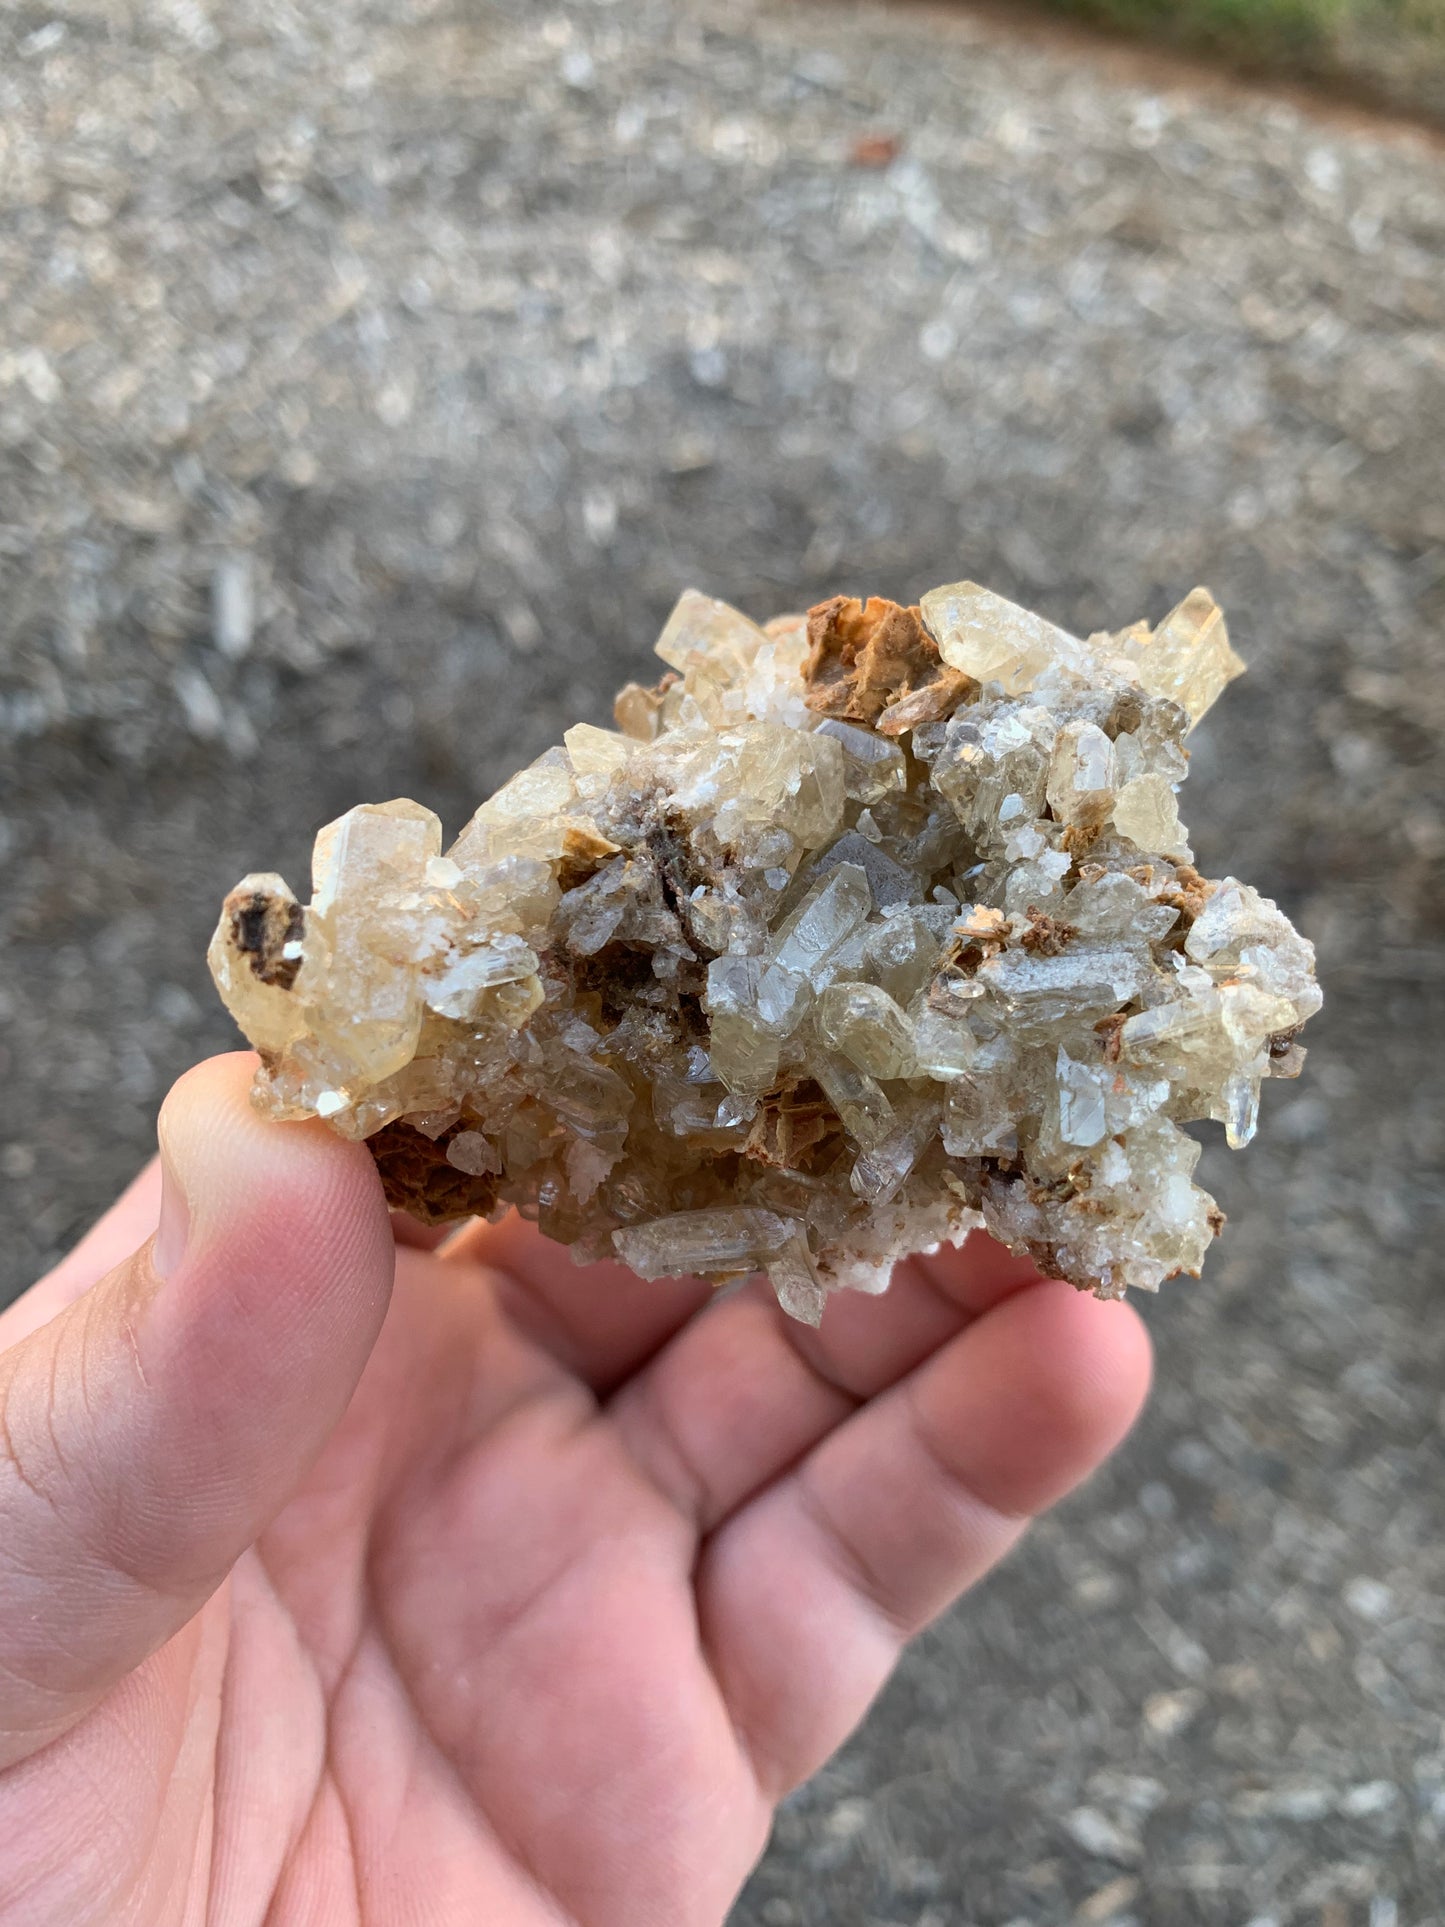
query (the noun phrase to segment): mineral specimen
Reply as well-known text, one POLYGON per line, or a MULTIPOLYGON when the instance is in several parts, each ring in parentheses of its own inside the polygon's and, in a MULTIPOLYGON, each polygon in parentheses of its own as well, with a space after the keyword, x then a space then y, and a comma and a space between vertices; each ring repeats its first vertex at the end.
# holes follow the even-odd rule
POLYGON ((1159 625, 1079 638, 967 581, 932 591, 918 608, 839 597, 763 626, 692 590, 682 595, 656 647, 669 673, 618 696, 615 732, 582 724, 484 803, 445 855, 437 816, 410 800, 358 806, 318 835, 308 906, 275 875, 249 875, 227 898, 209 957, 222 997, 262 1057, 255 1101, 276 1118, 318 1117, 371 1147, 391 1202, 432 1223, 517 1208, 582 1259, 617 1255, 645 1276, 697 1273, 719 1281, 765 1268, 788 1312, 815 1322, 833 1288, 883 1289, 895 1260, 980 1224, 1049 1271, 1108 1297, 1198 1268, 1223 1219, 1191 1177, 1200 1149, 1181 1124, 1217 1118, 1235 1147, 1254 1135, 1262 1080, 1299 1074, 1298 1028, 1320 1005, 1310 945, 1248 884, 1199 876, 1176 807, 1188 732, 1241 667, 1211 596, 1197 589, 1159 625))

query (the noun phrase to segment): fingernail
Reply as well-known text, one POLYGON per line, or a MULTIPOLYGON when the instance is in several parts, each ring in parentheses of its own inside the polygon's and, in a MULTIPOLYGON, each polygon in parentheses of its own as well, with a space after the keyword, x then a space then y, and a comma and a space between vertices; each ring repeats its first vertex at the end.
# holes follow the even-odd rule
POLYGON ((161 1151, 162 1191, 157 1229, 153 1250, 153 1261, 159 1277, 168 1278, 183 1259, 190 1228, 190 1208, 180 1179, 162 1143, 161 1151))

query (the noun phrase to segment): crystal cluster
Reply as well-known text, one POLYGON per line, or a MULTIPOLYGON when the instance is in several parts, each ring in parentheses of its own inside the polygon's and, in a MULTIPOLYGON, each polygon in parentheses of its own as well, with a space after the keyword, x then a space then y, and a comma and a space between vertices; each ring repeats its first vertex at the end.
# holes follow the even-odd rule
POLYGON ((582 724, 485 802, 446 852, 437 816, 410 800, 358 806, 318 835, 309 905, 274 875, 250 875, 227 898, 209 957, 221 995, 262 1058, 256 1102, 276 1118, 318 1117, 371 1147, 391 1202, 432 1223, 516 1207, 582 1259, 617 1255, 645 1276, 695 1273, 720 1281, 764 1268, 788 1312, 815 1322, 832 1288, 883 1289, 895 1260, 980 1224, 1054 1274, 1110 1297, 1198 1268, 1223 1219, 1191 1177, 1200 1150, 1183 1123, 1217 1118, 1236 1147, 1254 1134, 1262 1079, 1299 1073, 1298 1028, 1320 1005, 1310 945, 1248 884, 1199 876, 1176 807, 1188 732, 1241 667, 1211 596, 1197 589, 1159 625, 1079 638, 967 581, 932 591, 917 608, 839 597, 760 628, 728 605, 685 592, 656 645, 669 673, 618 696, 615 731, 582 724))

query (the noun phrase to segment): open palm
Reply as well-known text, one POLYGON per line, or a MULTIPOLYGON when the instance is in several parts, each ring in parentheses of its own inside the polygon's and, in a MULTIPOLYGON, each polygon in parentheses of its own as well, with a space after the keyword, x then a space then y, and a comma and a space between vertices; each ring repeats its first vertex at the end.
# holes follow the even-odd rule
POLYGON ((711 1303, 705 1286, 642 1283, 617 1266, 579 1270, 520 1221, 470 1228, 435 1253, 392 1231, 367 1154, 313 1126, 265 1126, 246 1107, 247 1057, 204 1064, 176 1087, 161 1121, 171 1192, 154 1246, 162 1182, 154 1166, 61 1268, 0 1321, 0 1657, 0 1927, 22 1923, 484 1923, 488 1926, 680 1927, 719 1922, 765 1842, 774 1804, 851 1732, 907 1641, 1119 1440, 1144 1394, 1148 1347, 1134 1314, 1047 1282, 985 1241, 901 1268, 887 1297, 835 1299, 818 1334, 790 1324, 755 1286, 711 1303))

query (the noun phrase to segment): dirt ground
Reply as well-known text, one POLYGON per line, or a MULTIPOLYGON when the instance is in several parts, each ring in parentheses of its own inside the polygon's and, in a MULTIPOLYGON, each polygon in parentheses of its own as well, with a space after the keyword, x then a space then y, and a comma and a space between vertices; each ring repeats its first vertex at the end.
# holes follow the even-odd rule
POLYGON ((201 962, 219 896, 245 869, 277 867, 301 884, 314 828, 354 800, 412 793, 458 826, 480 795, 636 672, 677 589, 692 582, 763 615, 842 589, 901 597, 969 573, 1081 630, 1159 614, 1198 580, 1220 595, 1251 668, 1202 733, 1184 806, 1204 866, 1269 888, 1317 941, 1329 999, 1300 1085, 1271 1087, 1260 1143, 1240 1157, 1210 1141, 1204 1174, 1232 1219, 1207 1273, 1146 1307, 1161 1357, 1153 1410, 1121 1460, 913 1654, 856 1744, 787 1807, 734 1927, 1419 1926, 1445 1921, 1445 1345, 1441 1269, 1445 983, 1445 156, 1411 135, 1009 34, 994 14, 779 0, 270 0, 27 0, 0 16, 0 1197, 0 1297, 23 1287, 97 1213, 145 1154, 166 1081, 230 1037, 201 962))

